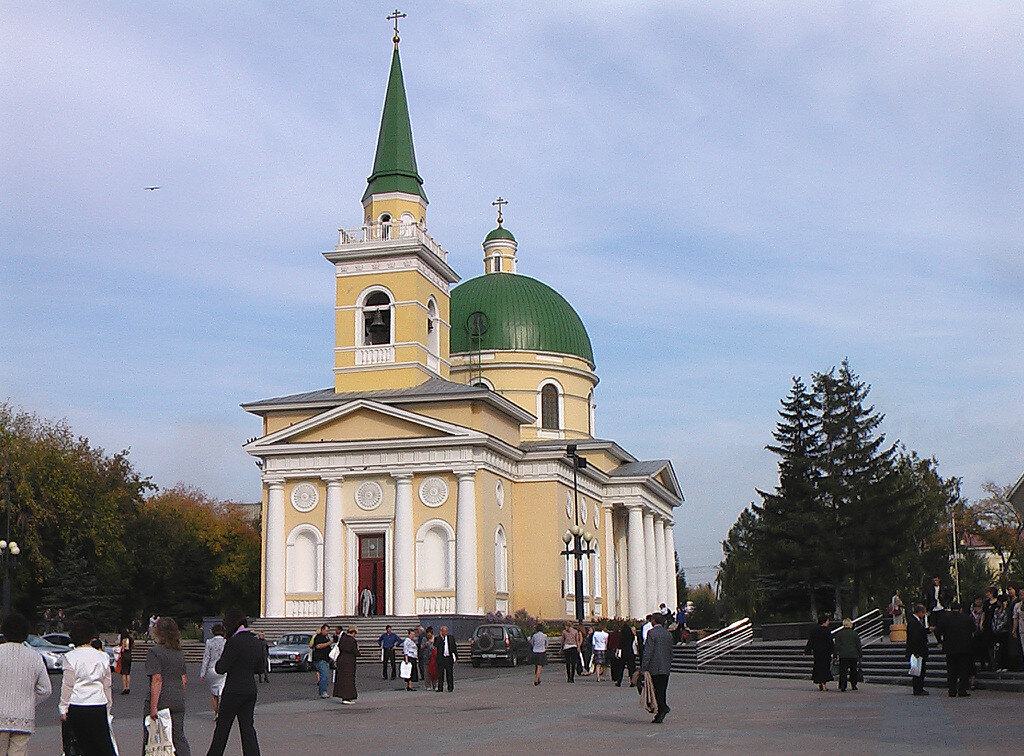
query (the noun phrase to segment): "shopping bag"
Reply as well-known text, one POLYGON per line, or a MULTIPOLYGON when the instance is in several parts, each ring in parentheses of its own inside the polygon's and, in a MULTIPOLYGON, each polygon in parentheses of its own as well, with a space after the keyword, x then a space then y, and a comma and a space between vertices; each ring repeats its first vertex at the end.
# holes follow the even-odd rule
POLYGON ((404 680, 410 680, 412 677, 412 663, 407 661, 402 661, 400 665, 400 669, 399 676, 404 680))
POLYGON ((171 714, 169 709, 162 709, 157 712, 157 717, 154 721, 148 714, 143 722, 149 736, 144 751, 144 756, 174 756, 175 752, 172 740, 171 714))
POLYGON ((923 658, 921 656, 911 655, 910 660, 908 674, 913 677, 920 677, 922 672, 923 658))
POLYGON ((640 685, 641 705, 650 713, 655 713, 658 708, 657 702, 654 690, 652 676, 647 672, 643 672, 640 685))
POLYGON ((332 646, 329 652, 329 657, 331 661, 336 661, 340 655, 340 651, 339 644, 335 643, 332 646))

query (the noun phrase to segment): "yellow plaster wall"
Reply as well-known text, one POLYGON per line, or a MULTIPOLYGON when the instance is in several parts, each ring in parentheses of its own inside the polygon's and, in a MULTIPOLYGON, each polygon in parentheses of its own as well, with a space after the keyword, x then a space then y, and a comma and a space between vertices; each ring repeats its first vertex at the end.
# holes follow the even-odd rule
POLYGON ((299 479, 287 479, 284 488, 284 533, 286 541, 292 530, 300 524, 309 524, 314 526, 319 530, 321 538, 323 538, 325 527, 326 485, 322 480, 316 477, 299 479), (307 513, 300 512, 291 505, 291 496, 293 490, 298 484, 308 482, 316 487, 318 494, 318 501, 316 507, 307 513))
POLYGON ((562 547, 560 536, 565 528, 564 498, 566 489, 562 484, 552 481, 520 482, 515 484, 515 513, 510 541, 516 545, 510 549, 510 571, 514 576, 514 595, 510 601, 510 611, 523 608, 539 618, 565 618, 565 607, 561 592, 561 582, 564 572, 564 559, 559 553, 562 547))
POLYGON ((303 412, 299 413, 283 412, 268 413, 264 418, 263 423, 263 429, 264 435, 268 435, 284 428, 286 428, 310 418, 317 414, 316 412, 303 412))
POLYGON ((406 408, 419 414, 482 432, 513 445, 519 445, 519 425, 507 416, 480 402, 471 402, 467 401, 409 405, 406 408))
POLYGON ((326 425, 292 437, 288 442, 295 443, 330 441, 345 441, 369 439, 388 439, 434 437, 444 435, 440 432, 402 419, 364 408, 347 414, 326 425))
POLYGON ((495 576, 495 541, 496 531, 499 524, 503 525, 508 549, 508 585, 509 611, 514 612, 517 607, 514 603, 516 596, 513 565, 514 543, 512 521, 512 482, 486 470, 480 470, 475 477, 476 509, 477 515, 478 593, 479 597, 478 605, 483 607, 485 611, 494 611, 496 607, 495 576), (505 493, 505 502, 503 507, 499 509, 496 502, 495 486, 500 478, 503 482, 505 493))
MULTIPOLYGON (((457 479, 452 473, 435 473, 417 474, 413 476, 412 483, 414 538, 423 524, 431 520, 444 520, 454 531, 456 525, 457 493, 457 479), (444 480, 448 487, 448 497, 444 503, 436 507, 430 507, 423 503, 419 494, 421 485, 426 478, 438 477, 444 480)), ((454 595, 454 582, 451 591, 437 590, 416 590, 416 597, 454 595)), ((414 565, 418 554, 418 549, 414 541, 414 565)), ((414 575, 414 585, 418 583, 414 575)))
POLYGON ((384 212, 390 214, 393 220, 400 220, 403 213, 409 212, 419 223, 425 223, 425 209, 422 199, 415 195, 391 196, 372 195, 364 206, 364 223, 375 223, 384 212))
POLYGON ((362 476, 353 474, 345 476, 342 486, 342 519, 347 520, 379 520, 394 519, 395 493, 395 480, 389 476, 376 475, 362 476), (355 493, 359 486, 367 480, 376 481, 384 491, 381 504, 374 510, 363 510, 355 503, 355 493))

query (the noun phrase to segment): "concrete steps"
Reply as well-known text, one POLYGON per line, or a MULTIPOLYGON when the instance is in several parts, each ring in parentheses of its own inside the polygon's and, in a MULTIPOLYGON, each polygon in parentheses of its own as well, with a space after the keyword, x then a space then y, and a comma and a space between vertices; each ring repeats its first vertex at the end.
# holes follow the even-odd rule
MULTIPOLYGON (((811 679, 812 659, 803 656, 804 643, 790 642, 755 642, 732 651, 720 658, 697 667, 696 644, 675 646, 672 671, 785 679, 811 679)), ((862 666, 866 683, 910 685, 904 645, 885 642, 866 646, 863 653, 862 666)), ((1024 673, 1003 672, 999 673, 979 673, 977 680, 978 689, 1024 692, 1024 673)), ((946 683, 946 670, 945 657, 941 649, 934 645, 930 647, 926 673, 926 687, 944 688, 946 683)))

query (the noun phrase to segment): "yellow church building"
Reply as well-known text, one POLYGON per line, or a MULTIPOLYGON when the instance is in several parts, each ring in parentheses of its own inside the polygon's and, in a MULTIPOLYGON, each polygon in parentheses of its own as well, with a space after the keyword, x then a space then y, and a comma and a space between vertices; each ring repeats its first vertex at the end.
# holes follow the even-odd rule
POLYGON ((594 437, 596 372, 591 342, 582 321, 567 301, 548 285, 517 273, 517 241, 503 225, 500 202, 497 225, 483 240, 484 274, 460 284, 443 248, 427 232, 427 199, 417 167, 396 34, 373 170, 362 198, 362 225, 340 231, 337 245, 323 256, 334 266, 336 295, 333 387, 241 405, 262 419, 262 435, 244 446, 263 471, 262 615, 266 617, 332 617, 359 614, 360 595, 372 594, 377 615, 475 615, 524 609, 538 617, 555 619, 575 616, 575 566, 561 554, 567 532, 581 533, 593 553, 584 558, 582 594, 587 617, 638 617, 676 602, 674 512, 684 499, 669 460, 640 461, 613 441, 594 437), (589 463, 580 470, 566 454, 570 442, 589 463))

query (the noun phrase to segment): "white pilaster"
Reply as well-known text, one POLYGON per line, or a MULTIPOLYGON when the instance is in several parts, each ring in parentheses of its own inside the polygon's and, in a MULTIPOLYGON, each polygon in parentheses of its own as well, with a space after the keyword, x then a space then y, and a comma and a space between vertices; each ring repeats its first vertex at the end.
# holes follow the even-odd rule
POLYGON ((666 594, 670 609, 675 610, 678 605, 677 585, 675 561, 674 532, 674 528, 672 522, 665 522, 665 539, 666 573, 668 581, 666 588, 666 594))
POLYGON ((393 473, 396 489, 395 517, 393 558, 394 611, 397 616, 410 616, 415 614, 415 601, 414 544, 412 475, 404 473, 393 473))
POLYGON ((343 476, 325 478, 327 489, 325 508, 324 543, 324 552, 323 609, 325 616, 337 616, 345 613, 345 580, 343 560, 344 546, 344 526, 342 520, 342 492, 343 476))
POLYGON ((284 478, 264 479, 268 489, 265 543, 264 606, 264 616, 269 617, 285 617, 285 544, 284 521, 284 478))
POLYGON ((458 491, 456 521, 456 611, 460 614, 478 614, 477 567, 477 540, 475 486, 475 471, 456 472, 458 479, 458 491))
POLYGON ((643 516, 643 511, 641 505, 633 505, 628 508, 627 554, 628 574, 628 607, 629 615, 634 618, 644 617, 650 611, 647 607, 646 586, 646 575, 643 516))
POLYGON ((644 615, 654 612, 658 605, 656 581, 656 572, 660 572, 661 568, 656 559, 656 551, 654 529, 654 514, 648 509, 644 509, 643 524, 646 572, 645 581, 645 604, 644 615))
POLYGON ((612 617, 620 616, 617 612, 617 587, 615 583, 616 557, 615 553, 613 508, 609 506, 602 507, 603 519, 604 541, 603 547, 605 580, 604 605, 604 615, 612 617))
POLYGON ((655 608, 662 603, 668 603, 667 598, 667 590, 666 586, 667 580, 665 553, 665 521, 659 517, 654 521, 654 529, 656 576, 654 586, 657 593, 655 604, 655 608))

